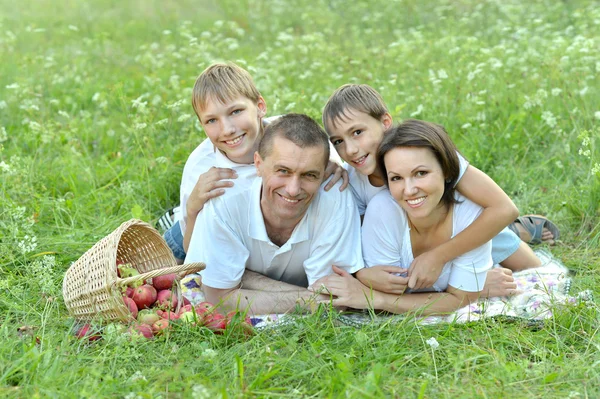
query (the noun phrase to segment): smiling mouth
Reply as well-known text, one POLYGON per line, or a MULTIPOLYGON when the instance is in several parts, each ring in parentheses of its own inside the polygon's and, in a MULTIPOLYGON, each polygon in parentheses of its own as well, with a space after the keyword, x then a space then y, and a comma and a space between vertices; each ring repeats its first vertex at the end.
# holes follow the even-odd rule
POLYGON ((367 157, 368 157, 368 154, 354 160, 351 161, 358 166, 360 166, 364 165, 365 162, 367 157))
POLYGON ((426 197, 421 197, 414 199, 406 200, 407 203, 412 207, 420 205, 424 201, 426 197))
POLYGON ((235 138, 235 139, 224 141, 225 144, 229 146, 234 146, 240 143, 245 135, 245 133, 241 135, 235 138))
POLYGON ((301 199, 291 199, 284 196, 280 194, 277 194, 286 202, 292 204, 296 204, 301 201, 299 200, 301 199))

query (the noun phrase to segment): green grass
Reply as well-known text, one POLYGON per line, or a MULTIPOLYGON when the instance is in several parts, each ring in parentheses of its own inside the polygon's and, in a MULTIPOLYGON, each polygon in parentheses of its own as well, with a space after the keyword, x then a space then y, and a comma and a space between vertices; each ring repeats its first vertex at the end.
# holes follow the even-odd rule
POLYGON ((88 346, 70 336, 71 323, 61 297, 62 276, 72 261, 124 221, 136 216, 151 223, 168 207, 178 203, 179 180, 187 156, 204 137, 190 108, 190 90, 197 75, 213 61, 234 60, 250 70, 267 102, 270 116, 295 110, 317 118, 332 90, 347 82, 368 83, 381 92, 396 120, 412 117, 443 123, 469 162, 491 175, 515 201, 522 213, 544 213, 561 227, 562 240, 551 252, 575 272, 573 290, 590 289, 600 295, 600 165, 600 7, 593 1, 531 1, 525 6, 516 1, 303 1, 113 1, 21 1, 0 0, 0 333, 0 394, 4 397, 125 397, 129 398, 280 397, 493 397, 596 397, 600 394, 598 306, 566 308, 538 329, 524 324, 488 320, 467 325, 421 326, 409 319, 400 324, 357 328, 336 326, 333 317, 312 316, 295 326, 263 332, 247 341, 185 329, 151 342, 130 342, 115 336, 88 346), (39 341, 17 332, 19 326, 32 326, 39 341), (435 352, 424 342, 434 336, 441 345, 435 352))

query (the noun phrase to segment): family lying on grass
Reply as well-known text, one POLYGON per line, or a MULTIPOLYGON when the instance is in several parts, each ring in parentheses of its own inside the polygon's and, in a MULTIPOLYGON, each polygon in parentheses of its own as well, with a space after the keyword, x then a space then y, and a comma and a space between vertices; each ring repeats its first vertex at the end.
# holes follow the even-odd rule
MULTIPOLYGON (((194 85, 192 104, 207 137, 191 154, 184 168, 181 186, 181 207, 175 223, 164 236, 178 261, 206 263, 199 286, 207 300, 228 309, 238 308, 254 314, 284 313, 312 301, 359 309, 372 308, 397 313, 417 311, 421 314, 451 312, 482 297, 513 295, 517 289, 511 272, 540 266, 541 262, 526 243, 554 243, 559 233, 555 225, 541 216, 518 217, 518 211, 510 199, 492 179, 471 165, 461 155, 442 126, 425 121, 407 120, 395 127, 382 97, 368 85, 344 85, 333 93, 323 111, 324 130, 308 116, 294 113, 266 119, 267 106, 247 71, 234 64, 215 64, 204 70, 194 85), (342 168, 338 155, 346 162, 342 168)), ((184 294, 193 296, 194 279, 184 294)))

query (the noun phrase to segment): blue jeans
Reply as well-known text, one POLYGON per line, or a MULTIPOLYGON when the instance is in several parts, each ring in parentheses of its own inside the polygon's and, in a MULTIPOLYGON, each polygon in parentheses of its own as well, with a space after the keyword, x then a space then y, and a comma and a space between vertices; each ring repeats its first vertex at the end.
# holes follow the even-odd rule
POLYGON ((494 264, 497 264, 505 260, 510 256, 516 252, 520 245, 521 239, 507 227, 502 230, 499 234, 492 239, 492 256, 494 264))
POLYGON ((163 236, 169 247, 173 253, 174 257, 178 259, 184 260, 186 256, 186 253, 183 247, 183 234, 182 236, 179 220, 174 225, 165 232, 163 236))

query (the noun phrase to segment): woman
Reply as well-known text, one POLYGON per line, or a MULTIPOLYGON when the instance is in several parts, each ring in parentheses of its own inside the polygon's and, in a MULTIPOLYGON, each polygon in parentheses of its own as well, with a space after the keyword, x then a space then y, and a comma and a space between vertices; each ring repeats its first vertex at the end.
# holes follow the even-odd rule
MULTIPOLYGON (((369 204, 365 215, 362 234, 364 259, 367 266, 386 265, 408 267, 414 258, 444 243, 470 225, 482 213, 482 208, 456 192, 455 185, 459 175, 459 162, 456 147, 442 127, 425 121, 408 120, 387 132, 377 152, 377 161, 389 189, 376 195, 369 204)), ((387 293, 373 289, 371 272, 368 267, 358 272, 356 279, 334 266, 335 273, 318 281, 313 288, 323 286, 335 297, 333 305, 357 308, 372 308, 398 313, 418 310, 425 314, 450 312, 477 300, 482 294, 488 273, 492 267, 491 242, 487 243, 446 263, 439 277, 432 287, 409 294, 387 293)), ((524 266, 537 266, 539 261, 528 247, 529 253, 522 259, 533 264, 524 266)))

